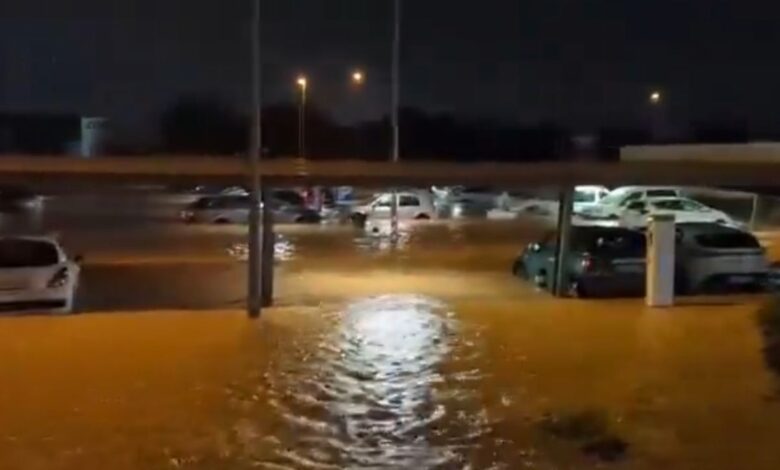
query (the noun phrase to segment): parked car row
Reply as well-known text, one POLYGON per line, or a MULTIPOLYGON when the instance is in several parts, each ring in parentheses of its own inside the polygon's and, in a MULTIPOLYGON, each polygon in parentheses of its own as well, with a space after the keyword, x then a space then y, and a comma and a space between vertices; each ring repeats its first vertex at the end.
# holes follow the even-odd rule
MULTIPOLYGON (((201 197, 188 205, 180 212, 180 218, 187 223, 232 224, 244 224, 248 222, 252 202, 250 196, 245 194, 221 194, 201 197)), ((279 223, 318 223, 321 219, 320 213, 305 206, 303 199, 297 192, 289 190, 274 190, 271 196, 271 209, 273 213, 274 220, 279 223)), ((259 209, 264 210, 261 202, 259 209)))
MULTIPOLYGON (((760 288, 765 285, 770 270, 764 250, 752 233, 715 223, 682 223, 676 225, 677 237, 675 275, 675 292, 680 295, 708 292, 715 288, 760 288)), ((570 257, 565 268, 566 292, 577 297, 639 295, 644 294, 646 270, 646 237, 642 231, 621 227, 577 226, 572 229, 570 257)), ((557 235, 551 231, 539 241, 529 244, 514 262, 512 270, 515 275, 528 279, 541 288, 551 288, 556 270, 557 246, 557 235)))

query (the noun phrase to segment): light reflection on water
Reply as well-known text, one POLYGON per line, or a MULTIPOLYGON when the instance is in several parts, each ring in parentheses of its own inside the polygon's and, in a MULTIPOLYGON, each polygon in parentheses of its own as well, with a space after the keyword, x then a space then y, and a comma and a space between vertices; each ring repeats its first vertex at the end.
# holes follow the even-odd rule
POLYGON ((359 300, 348 305, 338 319, 339 327, 321 338, 315 350, 306 352, 306 359, 289 356, 269 372, 269 402, 295 431, 296 438, 301 444, 278 449, 279 460, 296 468, 331 466, 335 468, 435 468, 454 462, 458 455, 446 446, 437 445, 431 441, 440 422, 449 419, 447 405, 436 399, 437 388, 445 381, 438 369, 443 358, 450 350, 457 325, 447 312, 446 306, 429 298, 409 295, 393 296, 388 295, 359 300))

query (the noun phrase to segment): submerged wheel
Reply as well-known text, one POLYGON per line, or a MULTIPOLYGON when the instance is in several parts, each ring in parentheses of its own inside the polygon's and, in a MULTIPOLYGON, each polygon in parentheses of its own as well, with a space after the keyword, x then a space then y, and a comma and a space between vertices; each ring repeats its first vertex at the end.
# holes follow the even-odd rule
POLYGON ((533 276, 533 281, 536 287, 541 288, 546 288, 547 284, 547 276, 545 271, 543 269, 533 276))
POLYGON ((568 297, 575 298, 588 298, 588 293, 582 284, 582 283, 577 280, 572 280, 569 284, 567 291, 568 297))

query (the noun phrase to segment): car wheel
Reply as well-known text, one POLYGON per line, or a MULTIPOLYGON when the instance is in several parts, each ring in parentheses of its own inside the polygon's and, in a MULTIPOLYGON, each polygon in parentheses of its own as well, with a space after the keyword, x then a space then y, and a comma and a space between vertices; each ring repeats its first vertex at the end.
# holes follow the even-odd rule
POLYGON ((687 295, 692 293, 690 282, 685 272, 681 270, 675 271, 674 288, 675 295, 687 295))
POLYGON ((367 217, 365 214, 359 213, 355 213, 351 214, 350 218, 353 224, 357 227, 364 227, 366 223, 367 217))
POLYGON ((513 275, 522 279, 528 278, 525 266, 522 260, 517 260, 513 263, 512 270, 513 275))
POLYGON ((420 214, 418 214, 415 218, 415 220, 430 220, 430 216, 428 214, 422 213, 420 214))
POLYGON ((547 286, 547 278, 546 271, 542 270, 533 276, 533 281, 536 287, 541 288, 546 288, 547 286))
POLYGON ((582 284, 582 283, 577 280, 571 280, 567 291, 568 297, 575 298, 586 298, 589 296, 588 293, 582 284))

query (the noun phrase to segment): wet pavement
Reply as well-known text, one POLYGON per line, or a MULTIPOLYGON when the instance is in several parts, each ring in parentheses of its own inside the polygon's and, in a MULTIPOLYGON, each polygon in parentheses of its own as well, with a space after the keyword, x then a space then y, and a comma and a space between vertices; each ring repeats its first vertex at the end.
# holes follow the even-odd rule
POLYGON ((96 228, 88 220, 72 222, 62 235, 76 250, 88 249, 82 302, 89 314, 66 317, 26 316, 0 319, 0 468, 49 469, 227 469, 258 468, 570 469, 607 468, 634 469, 771 469, 780 468, 776 442, 780 433, 779 374, 776 367, 779 307, 764 295, 685 300, 683 306, 661 310, 644 309, 640 300, 554 300, 509 275, 512 256, 543 227, 523 222, 466 222, 413 226, 395 246, 381 237, 367 237, 347 227, 283 228, 277 262, 279 307, 267 310, 261 322, 249 322, 240 310, 245 266, 227 255, 227 247, 244 239, 242 228, 183 227, 163 220, 147 221, 156 232, 117 222, 96 228), (100 233, 117 234, 108 244, 100 233))

